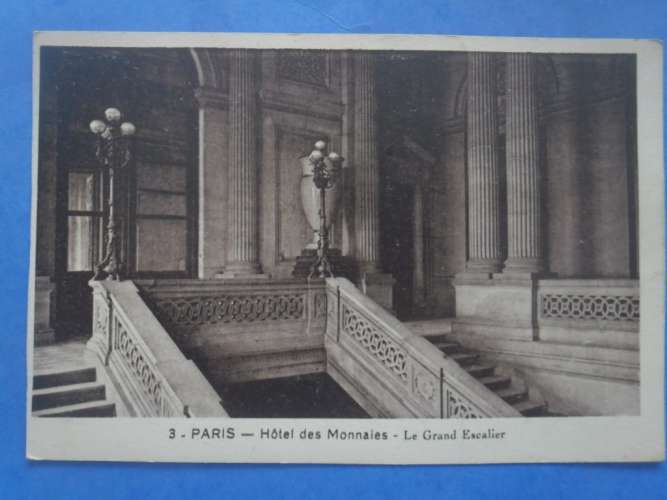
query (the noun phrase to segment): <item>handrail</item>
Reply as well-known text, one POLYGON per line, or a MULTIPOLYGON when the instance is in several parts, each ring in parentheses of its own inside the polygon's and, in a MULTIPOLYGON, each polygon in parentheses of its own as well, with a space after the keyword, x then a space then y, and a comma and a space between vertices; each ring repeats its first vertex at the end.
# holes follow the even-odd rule
POLYGON ((131 281, 91 281, 90 285, 93 289, 93 335, 88 345, 99 356, 131 411, 138 416, 179 417, 227 417, 218 395, 191 360, 185 357, 139 295, 137 288, 131 281))
POLYGON ((460 367, 454 360, 450 359, 432 344, 411 331, 396 318, 364 294, 345 278, 330 278, 326 280, 328 303, 326 335, 328 342, 345 348, 348 354, 356 357, 365 365, 371 367, 379 380, 389 378, 392 383, 385 384, 386 390, 392 392, 396 399, 402 401, 414 416, 437 418, 518 417, 520 413, 460 367))

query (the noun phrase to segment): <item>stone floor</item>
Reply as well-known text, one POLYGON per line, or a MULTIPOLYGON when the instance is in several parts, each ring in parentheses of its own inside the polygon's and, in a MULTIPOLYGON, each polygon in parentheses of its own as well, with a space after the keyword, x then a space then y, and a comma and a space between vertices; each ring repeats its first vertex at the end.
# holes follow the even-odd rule
POLYGON ((53 344, 40 346, 35 347, 33 351, 33 372, 43 372, 62 371, 91 366, 91 363, 84 358, 86 338, 81 337, 71 339, 53 344))

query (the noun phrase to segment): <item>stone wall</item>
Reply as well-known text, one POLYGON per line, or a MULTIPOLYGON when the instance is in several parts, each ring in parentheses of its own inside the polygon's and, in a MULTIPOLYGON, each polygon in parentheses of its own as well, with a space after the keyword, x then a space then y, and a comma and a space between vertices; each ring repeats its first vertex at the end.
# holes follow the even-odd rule
MULTIPOLYGON (((548 270, 560 277, 571 278, 605 277, 610 278, 636 278, 636 213, 634 187, 636 167, 633 106, 634 93, 632 81, 633 59, 622 56, 558 56, 540 56, 537 64, 543 177, 543 199, 545 255, 548 270)), ((466 85, 466 62, 463 53, 446 56, 442 84, 441 141, 434 152, 441 158, 433 173, 431 187, 433 194, 431 246, 433 294, 437 312, 453 314, 455 301, 450 278, 466 269, 466 139, 464 129, 466 85)), ((504 140, 504 87, 498 82, 499 139, 501 148, 504 140)))
MULTIPOLYGON (((300 197, 300 184, 302 173, 300 158, 310 153, 316 140, 325 140, 333 151, 342 152, 341 123, 343 112, 341 82, 341 54, 312 51, 306 53, 267 51, 262 56, 262 81, 260 93, 260 102, 262 119, 260 140, 261 146, 260 175, 261 196, 260 213, 261 267, 265 273, 277 278, 290 277, 298 256, 314 236, 304 214, 300 197)), ((339 240, 340 222, 333 230, 334 241, 339 240)), ((347 158, 349 154, 343 150, 342 155, 347 158)))

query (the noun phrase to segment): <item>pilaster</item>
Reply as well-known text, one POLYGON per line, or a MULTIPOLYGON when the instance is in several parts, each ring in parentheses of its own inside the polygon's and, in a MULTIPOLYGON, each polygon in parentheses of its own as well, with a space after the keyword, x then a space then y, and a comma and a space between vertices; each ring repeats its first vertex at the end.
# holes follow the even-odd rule
POLYGON ((226 198, 225 187, 226 183, 227 121, 228 104, 227 96, 215 88, 203 86, 196 89, 195 96, 199 106, 198 115, 199 150, 198 179, 199 185, 198 228, 198 279, 210 279, 223 271, 225 263, 225 237, 227 222, 224 209, 226 198))

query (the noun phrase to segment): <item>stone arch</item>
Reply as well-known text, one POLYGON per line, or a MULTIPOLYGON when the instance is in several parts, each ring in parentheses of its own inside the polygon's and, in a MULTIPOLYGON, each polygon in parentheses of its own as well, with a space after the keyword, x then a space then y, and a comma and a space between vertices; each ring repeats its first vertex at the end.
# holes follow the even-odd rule
POLYGON ((195 68, 198 80, 198 85, 201 87, 218 87, 218 80, 213 59, 209 50, 204 48, 190 48, 189 51, 194 63, 195 68))
POLYGON ((464 117, 466 108, 467 96, 467 69, 462 75, 459 83, 456 90, 456 95, 454 103, 453 114, 453 118, 459 118, 464 117))

